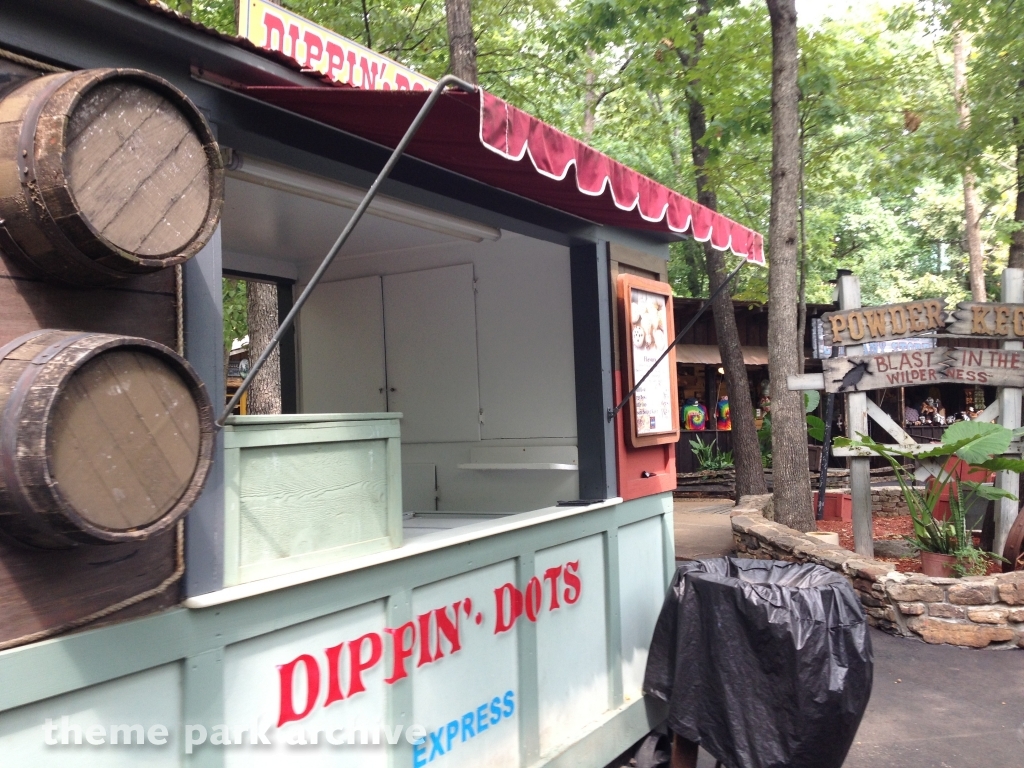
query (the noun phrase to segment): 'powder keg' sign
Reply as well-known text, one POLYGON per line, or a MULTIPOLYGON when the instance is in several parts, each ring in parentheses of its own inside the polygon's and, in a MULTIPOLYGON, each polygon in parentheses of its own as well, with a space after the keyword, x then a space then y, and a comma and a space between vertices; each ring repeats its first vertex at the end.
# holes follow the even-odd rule
POLYGON ((953 313, 953 320, 947 328, 949 333, 959 335, 973 335, 1012 339, 1024 339, 1024 305, 1017 304, 961 302, 953 313))
POLYGON ((926 299, 918 301, 873 307, 850 309, 827 313, 822 316, 824 324, 824 341, 827 346, 846 346, 881 340, 903 338, 945 328, 944 299, 926 299))

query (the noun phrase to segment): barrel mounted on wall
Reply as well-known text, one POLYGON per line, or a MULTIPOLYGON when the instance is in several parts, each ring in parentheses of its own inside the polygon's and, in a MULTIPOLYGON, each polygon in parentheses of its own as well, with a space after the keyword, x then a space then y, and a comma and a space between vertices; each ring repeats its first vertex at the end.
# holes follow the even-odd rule
POLYGON ((208 124, 190 100, 166 80, 135 69, 94 69, 39 77, 6 91, 0 103, 0 248, 20 258, 37 275, 75 286, 94 286, 184 263, 206 244, 219 222, 223 200, 223 166, 218 147, 208 124))
POLYGON ((187 512, 201 492, 211 465, 214 434, 212 407, 204 385, 186 361, 165 346, 146 339, 106 334, 40 329, 0 347, 0 529, 23 544, 43 548, 65 548, 80 543, 111 543, 139 541, 168 528, 187 512))

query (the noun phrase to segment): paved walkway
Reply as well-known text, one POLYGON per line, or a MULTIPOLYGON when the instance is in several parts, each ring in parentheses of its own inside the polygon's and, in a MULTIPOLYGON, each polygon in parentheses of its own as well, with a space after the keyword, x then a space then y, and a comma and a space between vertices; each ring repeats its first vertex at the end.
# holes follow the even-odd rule
POLYGON ((870 704, 843 768, 1024 768, 1024 650, 971 650, 895 637, 872 630, 872 640, 875 659, 874 680, 870 704))
POLYGON ((735 504, 728 500, 711 499, 695 500, 689 499, 681 500, 677 499, 674 504, 675 553, 676 559, 696 559, 704 557, 720 557, 731 553, 733 549, 732 533, 729 512, 735 504))

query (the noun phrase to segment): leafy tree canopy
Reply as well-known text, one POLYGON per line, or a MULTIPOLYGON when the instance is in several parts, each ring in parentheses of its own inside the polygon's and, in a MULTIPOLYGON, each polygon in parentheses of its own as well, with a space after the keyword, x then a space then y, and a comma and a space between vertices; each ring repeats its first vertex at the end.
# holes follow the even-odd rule
MULTIPOLYGON (((886 303, 939 294, 958 301, 968 296, 961 174, 967 164, 975 170, 983 208, 981 221, 989 292, 995 294, 1015 224, 1013 212, 1017 193, 1016 145, 1024 140, 1024 16, 1015 0, 910 0, 892 9, 866 5, 851 17, 824 20, 801 29, 801 125, 804 142, 804 206, 808 302, 829 302, 836 268, 851 269, 861 277, 864 303, 886 303), (960 126, 952 86, 951 34, 958 28, 968 33, 971 50, 968 64, 970 127, 960 126)), ((698 15, 698 3, 677 0, 476 0, 473 5, 482 86, 688 196, 696 196, 687 120, 687 94, 698 95, 707 112, 708 175, 723 213, 761 232, 767 232, 771 158, 770 110, 771 46, 767 9, 758 0, 710 0, 710 14, 698 15), (704 35, 702 53, 694 62, 695 34, 704 35)), ((432 76, 440 77, 448 68, 443 0, 285 0, 284 6, 432 76)), ((696 296, 708 293, 701 248, 688 240, 673 245, 669 276, 678 295, 696 296)), ((234 0, 178 0, 169 4, 220 30, 234 33, 234 0)), ((767 300, 766 274, 752 268, 743 274, 734 296, 751 302, 767 300)))

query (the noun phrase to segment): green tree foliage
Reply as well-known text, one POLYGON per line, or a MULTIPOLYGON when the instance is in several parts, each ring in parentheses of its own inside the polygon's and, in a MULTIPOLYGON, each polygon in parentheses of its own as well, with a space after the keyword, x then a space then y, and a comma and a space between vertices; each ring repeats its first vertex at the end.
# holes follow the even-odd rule
MULTIPOLYGON (((864 303, 884 303, 942 294, 956 301, 968 295, 960 172, 968 161, 976 169, 983 211, 982 230, 990 294, 995 294, 1010 240, 1022 224, 1013 217, 1017 192, 1017 144, 1024 145, 1024 16, 1015 0, 909 0, 895 8, 864 4, 847 16, 800 28, 800 102, 803 139, 807 296, 810 302, 829 302, 836 268, 851 269, 861 277, 864 303), (960 129, 952 89, 951 29, 958 23, 971 35, 969 63, 971 128, 960 129)), ((707 112, 708 173, 723 214, 766 234, 770 197, 770 33, 765 3, 752 0, 711 0, 711 14, 699 20, 705 43, 696 66, 688 66, 697 3, 678 0, 476 0, 473 5, 482 86, 691 198, 696 195, 687 124, 687 92, 696 86, 707 112)), ((436 78, 448 70, 443 0, 285 0, 284 6, 436 78)), ((701 249, 690 241, 671 246, 670 279, 678 295, 708 295, 701 249)), ((192 19, 234 33, 234 0, 190 0, 192 19)), ((765 270, 747 269, 742 273, 733 297, 753 302, 768 300, 765 270)), ((176 0, 169 5, 185 11, 186 0, 176 0)))
POLYGON ((240 340, 248 335, 247 310, 247 286, 244 280, 226 278, 222 280, 224 337, 226 347, 228 352, 233 341, 240 340))

